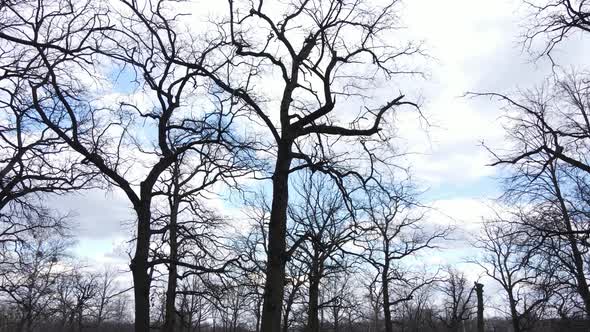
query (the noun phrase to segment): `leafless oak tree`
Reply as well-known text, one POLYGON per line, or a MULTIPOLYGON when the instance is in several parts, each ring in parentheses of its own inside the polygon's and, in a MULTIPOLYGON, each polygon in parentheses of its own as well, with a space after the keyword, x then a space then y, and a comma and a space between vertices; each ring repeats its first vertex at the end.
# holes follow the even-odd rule
POLYGON ((385 321, 385 328, 387 332, 393 331, 392 307, 405 301, 411 300, 414 293, 436 281, 435 272, 431 272, 433 277, 429 278, 424 276, 416 278, 407 273, 400 262, 425 250, 434 248, 438 245, 437 241, 445 238, 451 229, 445 227, 441 228, 433 227, 429 229, 422 223, 425 216, 423 209, 411 194, 409 186, 402 185, 397 188, 393 187, 389 188, 382 187, 366 190, 366 202, 363 208, 363 221, 358 222, 357 228, 360 234, 355 240, 355 244, 364 250, 359 255, 376 270, 378 278, 382 288, 382 305, 385 321), (403 289, 411 289, 395 298, 393 291, 394 284, 403 289))
MULTIPOLYGON (((240 146, 231 129, 236 110, 232 107, 223 108, 219 99, 209 98, 208 86, 198 81, 199 71, 179 64, 176 60, 182 42, 168 23, 164 1, 142 5, 132 1, 121 1, 119 6, 91 1, 78 2, 59 0, 37 2, 3 2, 1 15, 6 18, 0 27, 0 37, 6 50, 2 68, 7 76, 18 76, 25 80, 32 107, 28 116, 35 119, 39 125, 50 130, 103 176, 108 183, 119 188, 124 192, 137 216, 136 245, 131 267, 135 286, 136 329, 143 332, 149 329, 149 300, 150 278, 149 247, 154 230, 150 229, 153 199, 158 195, 155 187, 161 175, 182 155, 203 153, 201 147, 215 145, 230 153, 240 146), (146 94, 154 99, 153 106, 127 101, 114 105, 104 101, 96 101, 92 91, 100 72, 100 61, 109 62, 133 76, 139 88, 145 88, 146 94), (204 93, 205 97, 200 101, 212 107, 198 112, 187 112, 188 99, 204 93), (151 132, 151 141, 146 143, 141 134, 145 130, 151 132), (146 165, 141 170, 136 167, 142 164, 146 165)), ((206 45, 200 54, 192 54, 204 60, 207 53, 206 45)), ((225 171, 222 176, 231 177, 233 173, 225 171)))
MULTIPOLYGON (((299 169, 308 168, 328 174, 340 185, 348 177, 358 177, 364 182, 374 176, 376 168, 371 167, 365 172, 357 171, 342 159, 349 159, 334 147, 336 143, 350 137, 359 150, 366 152, 369 164, 373 165, 384 159, 377 156, 369 138, 374 137, 387 141, 387 135, 379 133, 395 109, 405 105, 416 106, 399 95, 389 98, 380 104, 366 103, 365 98, 371 94, 367 88, 378 78, 390 78, 396 74, 409 72, 402 66, 404 58, 419 53, 419 49, 411 43, 396 45, 383 44, 380 36, 391 33, 398 22, 396 1, 377 8, 372 4, 357 0, 317 2, 309 1, 291 2, 278 7, 284 13, 278 17, 269 12, 270 4, 262 2, 230 1, 230 17, 223 31, 236 58, 231 63, 227 75, 219 75, 221 71, 208 75, 221 89, 249 108, 254 119, 272 135, 266 142, 271 156, 272 199, 268 238, 268 257, 262 319, 262 332, 279 331, 285 280, 287 211, 290 174, 299 169), (269 72, 280 80, 277 100, 267 102, 263 85, 269 81, 263 72, 269 72), (349 118, 350 125, 345 125, 343 105, 336 100, 355 100, 363 110, 349 118)), ((194 63, 191 68, 203 69, 194 63)))

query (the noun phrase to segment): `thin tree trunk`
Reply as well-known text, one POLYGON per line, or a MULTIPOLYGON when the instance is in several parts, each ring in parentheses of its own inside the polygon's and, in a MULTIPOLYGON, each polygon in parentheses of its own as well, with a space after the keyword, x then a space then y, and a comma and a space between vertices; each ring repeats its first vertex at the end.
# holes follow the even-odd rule
POLYGON ((335 305, 333 309, 334 323, 334 332, 339 332, 339 308, 336 306, 335 305))
POLYGON ((573 233, 573 229, 570 215, 564 200, 556 174, 556 170, 551 167, 551 177, 555 191, 556 196, 559 202, 567 232, 568 232, 567 238, 570 245, 574 262, 575 271, 574 272, 577 283, 577 290, 584 303, 585 311, 587 317, 590 317, 590 292, 585 274, 583 257, 578 247, 576 237, 573 233))
POLYGON ((83 309, 81 305, 80 305, 78 309, 78 316, 77 314, 78 320, 77 322, 78 332, 82 332, 83 328, 83 309))
POLYGON ((386 259, 382 273, 382 289, 384 317, 385 329, 386 332, 393 332, 393 326, 391 316, 390 306, 389 289, 388 277, 389 271, 389 263, 387 259, 386 259))
POLYGON ((312 262, 312 268, 311 268, 309 281, 310 283, 309 287, 308 302, 308 319, 306 328, 306 332, 319 332, 320 327, 319 324, 319 306, 318 302, 319 294, 319 264, 316 258, 313 258, 314 262, 312 262))
POLYGON ((170 218, 170 237, 169 241, 170 249, 170 259, 167 290, 166 294, 165 315, 165 320, 162 331, 165 332, 175 332, 176 322, 176 310, 175 305, 177 281, 177 263, 178 255, 177 230, 177 222, 179 206, 178 191, 178 187, 174 185, 174 193, 171 201, 170 218))
POLYGON ((256 332, 260 332, 261 314, 261 299, 258 299, 256 303, 256 332))
POLYGON ((288 332, 289 324, 289 317, 292 307, 293 303, 295 299, 296 291, 295 287, 294 287, 291 294, 289 294, 289 296, 286 301, 285 305, 285 309, 283 313, 283 317, 282 332, 288 332))

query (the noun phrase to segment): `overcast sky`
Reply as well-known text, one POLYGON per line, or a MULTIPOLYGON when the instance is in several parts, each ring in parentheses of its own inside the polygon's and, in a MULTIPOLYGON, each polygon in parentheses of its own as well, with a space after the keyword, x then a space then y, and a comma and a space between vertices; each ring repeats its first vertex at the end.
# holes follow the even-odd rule
MULTIPOLYGON (((477 225, 489 212, 490 200, 498 196, 501 190, 498 169, 487 166, 491 157, 481 145, 482 140, 491 147, 502 148, 504 133, 499 120, 502 114, 498 104, 486 99, 475 100, 461 97, 466 91, 483 91, 509 92, 539 84, 552 72, 547 59, 534 60, 530 54, 523 52, 520 36, 526 9, 516 0, 453 0, 449 1, 429 0, 406 0, 402 15, 409 35, 424 42, 431 59, 428 63, 428 77, 424 80, 417 79, 408 88, 423 97, 423 113, 430 124, 419 121, 416 113, 400 114, 397 126, 406 151, 414 153, 408 158, 414 179, 424 188, 428 188, 423 200, 457 223, 462 229, 471 230, 477 229, 477 225)), ((93 191, 55 199, 58 208, 75 211, 77 244, 75 253, 92 265, 105 263, 126 266, 129 260, 125 253, 126 243, 130 237, 129 223, 133 221, 133 214, 125 198, 116 190, 108 193, 93 191)), ((582 54, 588 54, 590 44, 575 36, 555 53, 562 67, 586 62, 582 54)), ((454 262, 466 252, 458 244, 452 255, 441 255, 434 258, 439 262, 454 262)), ((201 1, 201 7, 209 2, 201 1)))

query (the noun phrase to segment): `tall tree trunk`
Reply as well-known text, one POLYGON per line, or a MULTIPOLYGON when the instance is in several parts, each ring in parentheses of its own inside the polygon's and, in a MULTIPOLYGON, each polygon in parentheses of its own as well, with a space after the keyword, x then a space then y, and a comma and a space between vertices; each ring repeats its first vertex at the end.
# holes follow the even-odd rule
POLYGON ((150 332, 150 303, 149 299, 150 283, 150 278, 148 272, 148 260, 150 237, 150 221, 151 217, 150 204, 145 202, 140 206, 136 207, 138 219, 138 225, 136 249, 135 255, 131 261, 130 268, 132 273, 134 288, 135 310, 135 332, 150 332))
POLYGON ((292 158, 291 155, 291 142, 280 141, 279 145, 274 174, 272 178, 273 188, 273 195, 269 225, 268 238, 268 258, 266 270, 266 276, 264 292, 264 298, 261 325, 261 332, 276 332, 281 330, 281 312, 284 293, 285 280, 286 246, 286 225, 288 201, 288 186, 289 172, 292 158))
POLYGON ((340 312, 339 314, 340 309, 336 304, 333 308, 334 323, 333 328, 334 332, 339 332, 339 320, 340 312))
POLYGON ((83 328, 83 308, 81 304, 78 309, 77 318, 78 318, 77 323, 77 330, 78 332, 82 332, 83 328))
MULTIPOLYGON (((384 263, 384 267, 382 273, 382 289, 384 317, 385 329, 386 332, 393 332, 393 326, 391 316, 390 306, 389 285, 388 281, 389 269, 389 262, 387 258, 384 263)), ((386 253, 387 256, 387 250, 386 253)))
POLYGON ((305 332, 319 332, 320 327, 319 324, 319 302, 318 304, 319 296, 319 286, 320 272, 319 263, 317 257, 314 257, 309 277, 309 281, 308 308, 308 318, 306 327, 305 332))
POLYGON ((510 290, 511 294, 509 294, 509 303, 511 314, 511 320, 513 328, 513 332, 521 332, 521 331, 518 314, 516 306, 516 302, 512 293, 512 289, 510 290))
POLYGON ((292 308, 300 285, 299 283, 295 283, 293 286, 292 292, 290 293, 285 302, 285 309, 283 313, 283 315, 282 332, 288 332, 289 328, 289 319, 292 308))
POLYGON ((260 332, 261 313, 261 306, 262 302, 260 298, 256 300, 256 332, 260 332))
POLYGON ((169 241, 170 251, 170 259, 167 288, 165 310, 165 319, 162 330, 164 332, 175 332, 176 322, 176 310, 175 306, 177 282, 177 265, 176 263, 178 259, 177 223, 179 207, 178 186, 174 185, 174 193, 170 203, 171 203, 170 214, 170 237, 169 241))
POLYGON ((347 332, 351 332, 353 328, 352 312, 349 308, 348 315, 348 325, 347 332))
POLYGON ((571 218, 563 196, 560 187, 557 177, 555 168, 551 167, 551 179, 555 190, 555 194, 559 202, 565 226, 568 233, 567 238, 571 249, 575 271, 571 271, 574 273, 577 284, 577 291, 584 302, 584 306, 586 314, 586 317, 590 317, 590 292, 585 273, 583 258, 577 244, 578 242, 575 235, 573 234, 573 230, 571 218))

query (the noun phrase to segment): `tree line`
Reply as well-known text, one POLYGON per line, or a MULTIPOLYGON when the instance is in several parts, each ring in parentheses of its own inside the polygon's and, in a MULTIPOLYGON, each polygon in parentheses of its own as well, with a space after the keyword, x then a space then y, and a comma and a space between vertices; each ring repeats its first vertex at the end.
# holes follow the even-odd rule
MULTIPOLYGON (((500 291, 501 305, 482 297, 480 285, 455 267, 430 265, 425 258, 448 243, 457 230, 432 219, 432 209, 420 202, 420 192, 401 160, 405 151, 395 145, 395 122, 398 112, 420 112, 420 104, 401 93, 391 93, 395 82, 417 81, 422 74, 414 63, 427 59, 422 44, 404 38, 399 0, 382 3, 361 0, 299 1, 280 3, 229 0, 222 15, 200 20, 186 1, 10 0, 0 2, 0 218, 2 323, 10 331, 132 329, 136 331, 359 331, 454 331, 510 328, 514 331, 541 330, 555 318, 565 325, 590 315, 590 291, 588 287, 588 166, 586 146, 590 131, 588 75, 584 72, 556 73, 541 86, 514 95, 477 92, 468 94, 505 102, 510 152, 488 147, 496 166, 507 170, 503 207, 469 243, 479 253, 470 259, 500 291), (127 289, 114 271, 98 272, 68 258, 70 216, 47 205, 48 196, 81 193, 91 190, 114 190, 125 198, 136 219, 130 241, 131 288, 127 289), (217 199, 238 207, 246 217, 234 217, 212 204, 217 199), (483 324, 484 301, 500 317, 483 324)), ((572 34, 590 32, 590 5, 584 0, 526 2, 532 12, 523 45, 544 41, 541 56, 553 59, 551 52, 572 34)))

